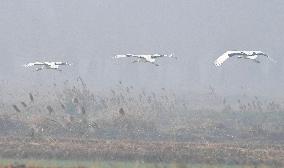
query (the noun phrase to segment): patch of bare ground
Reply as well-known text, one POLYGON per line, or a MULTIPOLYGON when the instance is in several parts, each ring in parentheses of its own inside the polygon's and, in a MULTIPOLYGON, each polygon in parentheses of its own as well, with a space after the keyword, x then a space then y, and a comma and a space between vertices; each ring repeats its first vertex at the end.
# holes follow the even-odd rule
POLYGON ((0 157, 4 158, 27 159, 25 158, 42 159, 65 159, 88 160, 119 160, 123 161, 140 160, 148 162, 176 162, 195 163, 230 164, 262 164, 282 166, 284 165, 284 145, 273 145, 223 144, 224 143, 208 144, 155 141, 150 142, 141 141, 119 140, 93 140, 71 139, 39 139, 35 140, 12 137, 2 137, 0 140, 0 157))

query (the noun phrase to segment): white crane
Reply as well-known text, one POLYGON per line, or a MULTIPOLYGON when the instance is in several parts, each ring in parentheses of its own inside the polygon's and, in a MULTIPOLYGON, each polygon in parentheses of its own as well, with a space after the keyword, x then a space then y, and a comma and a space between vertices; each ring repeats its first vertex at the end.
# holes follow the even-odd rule
POLYGON ((158 66, 160 65, 154 62, 157 60, 155 59, 165 57, 171 58, 175 58, 177 59, 177 57, 176 57, 172 54, 168 55, 164 54, 144 54, 140 55, 134 54, 126 54, 122 55, 117 55, 112 58, 124 58, 128 57, 139 58, 131 63, 141 62, 148 63, 146 62, 151 63, 155 65, 158 66))
POLYGON ((232 57, 237 56, 237 58, 240 58, 252 60, 256 63, 260 63, 260 61, 256 59, 260 56, 262 56, 268 58, 270 61, 277 62, 268 56, 268 55, 261 51, 227 51, 219 57, 214 61, 215 66, 221 66, 228 58, 232 57))
POLYGON ((59 66, 67 65, 71 66, 69 65, 72 65, 66 62, 33 62, 31 63, 26 64, 23 66, 28 67, 35 66, 40 66, 42 67, 37 67, 36 70, 37 71, 39 71, 45 69, 50 69, 59 71, 63 71, 60 69, 59 70, 59 66))

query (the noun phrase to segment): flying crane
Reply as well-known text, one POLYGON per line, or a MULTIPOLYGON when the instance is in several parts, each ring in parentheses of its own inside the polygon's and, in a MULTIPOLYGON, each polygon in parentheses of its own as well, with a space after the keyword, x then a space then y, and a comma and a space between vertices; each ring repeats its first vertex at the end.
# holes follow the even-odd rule
POLYGON ((63 66, 67 65, 71 66, 71 64, 66 62, 31 62, 33 63, 28 63, 24 65, 24 67, 28 67, 37 66, 36 71, 39 71, 45 69, 50 69, 59 71, 63 71, 59 68, 59 66, 63 66), (39 66, 41 67, 38 67, 39 66))
POLYGON ((125 54, 121 55, 117 55, 112 58, 116 58, 115 59, 121 58, 125 58, 129 57, 136 58, 138 59, 134 61, 131 63, 142 62, 147 63, 151 63, 155 65, 155 66, 159 66, 160 65, 156 63, 156 59, 159 58, 166 57, 171 58, 175 58, 177 59, 177 57, 176 57, 172 54, 168 55, 164 54, 140 54, 142 55, 134 54, 125 54))
POLYGON ((219 67, 220 66, 228 59, 232 57, 234 57, 246 59, 254 61, 256 63, 260 63, 260 62, 257 58, 260 56, 268 58, 270 61, 275 62, 277 62, 274 60, 266 54, 264 52, 260 51, 227 51, 219 57, 214 61, 215 66, 219 67))

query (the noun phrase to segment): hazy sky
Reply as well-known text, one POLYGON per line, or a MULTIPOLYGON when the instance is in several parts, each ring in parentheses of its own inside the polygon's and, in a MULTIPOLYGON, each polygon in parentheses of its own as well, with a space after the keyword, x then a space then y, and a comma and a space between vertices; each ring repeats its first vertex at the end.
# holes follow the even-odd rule
POLYGON ((135 0, 39 0, 0 0, 0 48, 1 54, 0 79, 4 80, 14 86, 27 85, 39 83, 44 84, 56 79, 65 80, 73 80, 80 74, 90 87, 97 88, 106 88, 114 86, 120 80, 129 85, 145 88, 152 86, 155 88, 164 87, 173 89, 177 91, 190 90, 199 91, 208 89, 210 85, 223 92, 237 93, 241 88, 248 91, 275 94, 284 89, 283 65, 284 23, 284 0, 240 0, 236 1, 230 0, 135 0), (279 62, 275 64, 263 59, 263 64, 256 64, 242 60, 229 60, 220 69, 214 66, 213 61, 224 52, 231 49, 250 50, 262 50, 279 62), (180 59, 161 59, 157 61, 162 66, 156 67, 150 64, 131 64, 129 59, 112 61, 111 56, 125 53, 157 53, 166 54, 173 53, 180 59), (35 73, 20 66, 28 62, 37 60, 56 61, 69 61, 75 65, 67 68, 62 72, 44 71, 35 73))

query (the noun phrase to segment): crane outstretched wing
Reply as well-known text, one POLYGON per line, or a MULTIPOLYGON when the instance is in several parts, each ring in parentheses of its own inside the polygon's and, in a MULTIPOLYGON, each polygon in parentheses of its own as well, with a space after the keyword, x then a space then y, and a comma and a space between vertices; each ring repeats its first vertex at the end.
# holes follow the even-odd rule
POLYGON ((129 57, 133 57, 133 54, 121 54, 120 55, 116 55, 112 58, 118 59, 116 58, 124 58, 129 57))
POLYGON ((230 56, 229 57, 230 52, 226 51, 228 52, 226 52, 219 57, 214 61, 215 66, 221 66, 230 56))
POLYGON ((46 63, 42 62, 32 62, 34 63, 29 63, 24 65, 24 67, 29 67, 39 65, 48 65, 46 63))
POLYGON ((55 62, 55 65, 67 65, 71 66, 72 64, 67 62, 63 62, 59 61, 60 62, 55 62))
POLYGON ((142 55, 128 54, 125 54, 121 55, 117 55, 112 58, 121 58, 132 57, 136 58, 147 59, 144 57, 151 57, 151 55, 142 55))
POLYGON ((166 54, 154 54, 150 56, 153 58, 166 57, 172 58, 173 57, 174 59, 174 54, 168 54, 170 55, 166 54))
POLYGON ((267 58, 268 58, 268 60, 272 62, 276 63, 278 62, 265 53, 261 51, 238 51, 242 53, 241 54, 239 53, 238 55, 247 55, 247 56, 252 58, 255 59, 259 56, 263 56, 267 58))
POLYGON ((154 54, 150 56, 153 58, 155 58, 164 57, 168 55, 160 54, 154 54))

